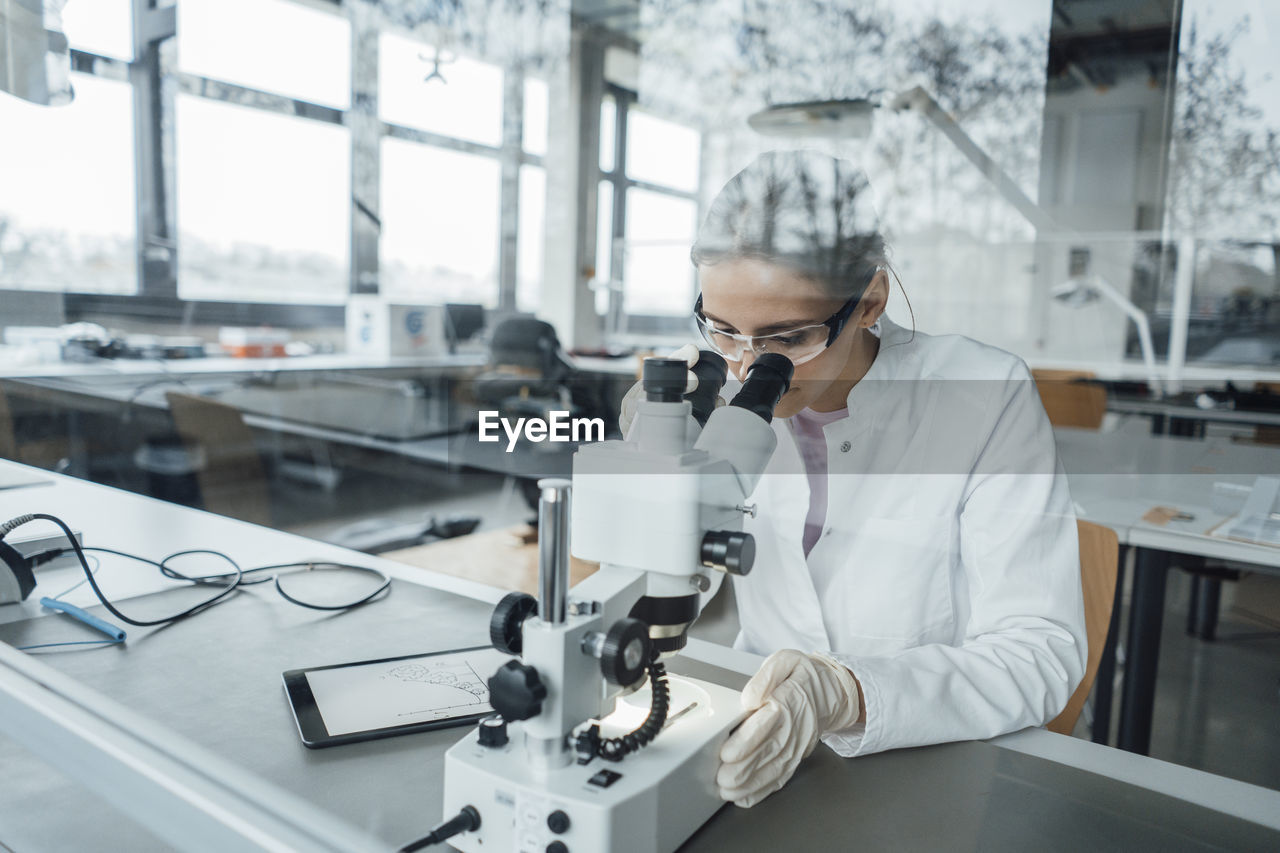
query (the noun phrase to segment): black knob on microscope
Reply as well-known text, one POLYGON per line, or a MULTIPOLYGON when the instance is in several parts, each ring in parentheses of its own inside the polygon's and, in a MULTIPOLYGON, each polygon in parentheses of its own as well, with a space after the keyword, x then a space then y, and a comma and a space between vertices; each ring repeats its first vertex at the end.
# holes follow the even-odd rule
POLYGON ((508 744, 507 724, 500 714, 492 714, 480 720, 478 728, 478 741, 481 746, 492 748, 500 747, 508 744))
POLYGON ((541 681, 535 668, 514 660, 506 662, 489 680, 490 704, 507 722, 529 719, 539 714, 547 694, 547 688, 541 681))
POLYGON ((518 656, 522 650, 522 624, 528 617, 537 614, 537 601, 530 595, 518 592, 513 592, 506 595, 496 606, 491 617, 490 626, 490 639, 493 646, 501 651, 518 656))
POLYGON ((602 673, 610 683, 623 687, 630 687, 643 677, 650 655, 649 627, 645 622, 630 617, 617 620, 607 633, 601 648, 600 664, 602 673))
POLYGON ((753 537, 748 533, 736 531, 711 531, 706 533, 701 544, 700 554, 703 565, 724 570, 732 574, 744 576, 751 571, 755 556, 755 546, 753 537))

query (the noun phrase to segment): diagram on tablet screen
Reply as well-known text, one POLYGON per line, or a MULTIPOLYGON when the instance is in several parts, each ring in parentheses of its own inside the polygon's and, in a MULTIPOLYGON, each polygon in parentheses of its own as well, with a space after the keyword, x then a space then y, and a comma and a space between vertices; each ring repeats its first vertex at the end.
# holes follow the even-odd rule
MULTIPOLYGON (((406 684, 417 684, 434 688, 422 696, 423 703, 441 716, 445 716, 463 712, 470 706, 487 706, 489 692, 486 682, 468 662, 428 661, 401 664, 390 668, 383 677, 406 684)), ((421 714, 423 709, 401 712, 401 716, 421 714)))
POLYGON ((406 659, 370 662, 353 666, 325 668, 308 671, 305 677, 330 736, 484 713, 489 711, 488 676, 507 660, 508 656, 490 647, 406 659))
POLYGON ((469 664, 435 664, 411 663, 394 667, 386 674, 403 681, 410 681, 456 688, 479 697, 487 697, 488 690, 486 685, 469 664))

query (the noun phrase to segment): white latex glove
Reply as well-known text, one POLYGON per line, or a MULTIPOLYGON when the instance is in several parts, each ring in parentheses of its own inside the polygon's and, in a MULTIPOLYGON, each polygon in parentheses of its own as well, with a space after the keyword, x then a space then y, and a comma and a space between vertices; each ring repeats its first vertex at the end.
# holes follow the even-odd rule
POLYGON ((854 726, 862 713, 857 680, 845 666, 826 656, 787 649, 772 654, 746 686, 741 696, 744 708, 753 712, 728 738, 720 750, 721 766, 716 777, 722 798, 744 808, 752 806, 781 788, 790 779, 800 762, 812 752, 822 734, 854 726))
MULTIPOLYGON (((637 382, 628 390, 621 402, 619 418, 619 425, 621 432, 624 437, 628 435, 640 401, 644 399, 643 382, 637 382)), ((690 369, 685 394, 690 393, 696 389, 698 382, 696 375, 692 372, 692 368, 698 361, 700 354, 698 347, 693 344, 686 344, 666 357, 684 359, 690 369)))

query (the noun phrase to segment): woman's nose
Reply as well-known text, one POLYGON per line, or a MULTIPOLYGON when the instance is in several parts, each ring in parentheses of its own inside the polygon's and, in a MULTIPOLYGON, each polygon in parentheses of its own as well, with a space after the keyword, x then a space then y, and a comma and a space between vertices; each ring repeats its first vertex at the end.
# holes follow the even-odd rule
POLYGON ((757 355, 752 349, 747 349, 743 354, 740 360, 735 366, 734 371, 739 381, 745 381, 749 369, 756 359, 757 355))

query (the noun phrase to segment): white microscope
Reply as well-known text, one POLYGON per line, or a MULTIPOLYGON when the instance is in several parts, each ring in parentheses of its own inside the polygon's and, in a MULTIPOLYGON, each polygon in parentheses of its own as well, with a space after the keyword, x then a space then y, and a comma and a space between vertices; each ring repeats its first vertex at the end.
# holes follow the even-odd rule
POLYGON ((628 439, 585 445, 574 456, 572 532, 569 536, 569 481, 541 480, 539 598, 513 592, 499 603, 490 622, 495 647, 518 656, 490 678, 490 701, 496 711, 446 754, 444 814, 454 816, 423 842, 445 840, 464 851, 539 853, 665 852, 675 850, 723 805, 714 780, 721 744, 742 717, 739 694, 718 685, 667 675, 661 659, 678 653, 707 593, 719 587, 719 571, 747 574, 754 559, 754 541, 742 529, 742 514, 777 444, 770 423, 775 406, 789 387, 793 366, 785 357, 765 353, 752 364, 741 390, 726 407, 714 407, 727 373, 724 359, 704 350, 695 368, 699 388, 685 399, 687 365, 680 359, 646 359, 643 376, 644 396, 628 439), (568 590, 569 542, 576 557, 601 563, 599 572, 568 590))

